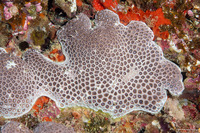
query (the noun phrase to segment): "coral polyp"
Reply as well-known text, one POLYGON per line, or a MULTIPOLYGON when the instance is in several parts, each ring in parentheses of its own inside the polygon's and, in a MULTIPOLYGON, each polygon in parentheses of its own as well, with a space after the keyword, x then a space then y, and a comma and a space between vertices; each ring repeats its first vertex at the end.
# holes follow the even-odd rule
POLYGON ((61 43, 63 52, 66 58, 64 62, 58 63, 52 61, 35 50, 29 50, 24 53, 23 60, 7 53, 2 49, 0 49, 0 115, 6 118, 12 118, 21 116, 29 111, 37 99, 42 96, 47 96, 56 102, 57 106, 63 108, 67 107, 80 106, 102 111, 108 113, 114 118, 120 117, 134 110, 141 110, 155 114, 161 110, 167 98, 167 89, 173 95, 180 95, 184 89, 182 81, 181 69, 175 64, 164 58, 161 48, 153 42, 154 35, 150 28, 145 23, 138 21, 132 21, 126 26, 120 23, 118 15, 111 11, 107 10, 103 10, 97 13, 95 21, 95 25, 92 29, 90 20, 86 15, 80 14, 75 18, 68 22, 61 30, 57 32, 58 38, 61 43))

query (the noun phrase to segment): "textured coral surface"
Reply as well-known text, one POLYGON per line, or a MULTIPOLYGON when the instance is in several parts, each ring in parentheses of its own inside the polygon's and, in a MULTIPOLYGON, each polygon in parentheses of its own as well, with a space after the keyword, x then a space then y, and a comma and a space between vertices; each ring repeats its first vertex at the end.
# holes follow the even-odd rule
MULTIPOLYGON (((5 58, 16 59, 15 56, 21 58, 28 49, 34 49, 55 62, 61 62, 65 60, 67 56, 63 54, 62 47, 58 41, 57 32, 61 28, 70 20, 76 17, 79 13, 83 13, 89 17, 93 30, 96 28, 95 23, 95 16, 98 11, 108 9, 119 15, 120 22, 125 25, 129 24, 131 20, 142 21, 153 31, 155 43, 161 47, 165 58, 175 63, 180 67, 185 89, 179 97, 170 95, 167 90, 167 99, 161 111, 153 115, 144 111, 136 110, 116 119, 112 119, 110 115, 100 110, 96 111, 83 107, 72 107, 62 108, 58 107, 54 99, 44 96, 39 97, 33 104, 31 110, 20 117, 14 118, 4 118, 0 115, 0 132, 22 132, 28 127, 32 133, 42 121, 50 121, 63 124, 67 127, 73 127, 75 132, 98 133, 126 132, 129 133, 151 133, 168 132, 172 133, 179 132, 200 132, 200 52, 200 1, 198 0, 75 0, 0 0, 0 47, 5 48, 0 51, 10 55, 5 58), (76 11, 75 3, 78 6, 76 11)), ((20 74, 15 75, 17 70, 19 72, 29 69, 29 64, 20 69, 16 68, 11 70, 17 64, 27 62, 20 59, 15 63, 12 61, 6 63, 10 71, 6 72, 12 77, 16 78, 14 85, 8 85, 17 91, 11 89, 7 92, 13 92, 10 96, 17 96, 19 105, 18 105, 19 112, 28 104, 22 99, 22 95, 27 96, 33 93, 27 91, 18 92, 24 79, 27 83, 31 83, 20 74)), ((3 82, 5 88, 1 88, 1 95, 8 97, 5 92, 6 88, 3 82)), ((14 106, 17 105, 15 99, 14 103, 8 102, 14 106)), ((69 92, 71 97, 77 92, 69 92)), ((0 75, 0 78, 6 80, 5 76, 0 75)), ((3 100, 7 101, 1 96, 0 102, 3 100)), ((28 74, 32 79, 33 74, 28 74)), ((9 59, 2 59, 5 61, 9 59)))
POLYGON ((63 107, 82 106, 108 113, 114 118, 122 116, 134 110, 141 110, 156 114, 163 106, 167 98, 166 89, 173 95, 179 95, 183 90, 182 76, 178 67, 173 63, 164 58, 161 48, 153 42, 153 32, 143 22, 133 21, 126 26, 120 23, 118 15, 108 10, 102 10, 96 15, 95 26, 91 28, 90 20, 86 15, 81 14, 67 23, 58 33, 58 38, 62 45, 63 52, 66 57, 65 61, 61 63, 56 63, 34 50, 29 50, 23 54, 23 60, 7 53, 2 49, 0 49, 0 59, 1 63, 0 68, 0 97, 2 101, 0 103, 0 115, 9 118, 18 117, 26 113, 30 110, 37 99, 41 96, 47 96, 55 101, 58 107, 63 107))
POLYGON ((67 128, 65 125, 57 123, 51 122, 44 122, 42 123, 41 123, 35 128, 34 133, 75 133, 73 129, 74 128, 69 127, 71 128, 67 128))
POLYGON ((6 123, 2 128, 1 132, 4 133, 30 133, 32 132, 28 129, 29 128, 24 125, 18 122, 13 121, 9 121, 11 122, 6 123))
POLYGON ((37 126, 33 132, 27 127, 21 123, 19 122, 11 121, 9 122, 3 126, 1 132, 4 133, 34 133, 32 132, 37 133, 74 133, 74 129, 71 127, 67 127, 64 125, 59 123, 51 122, 45 122, 41 123, 37 126))

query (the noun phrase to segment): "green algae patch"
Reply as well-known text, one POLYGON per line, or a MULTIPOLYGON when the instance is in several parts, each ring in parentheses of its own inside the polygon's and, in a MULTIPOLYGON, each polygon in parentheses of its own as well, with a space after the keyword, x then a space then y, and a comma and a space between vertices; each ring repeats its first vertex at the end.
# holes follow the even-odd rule
POLYGON ((88 132, 93 133, 97 132, 102 133, 108 131, 109 126, 111 123, 110 118, 109 120, 109 116, 108 114, 103 112, 100 110, 98 111, 97 111, 95 115, 93 116, 95 117, 90 117, 89 121, 88 122, 84 124, 85 131, 88 132))
POLYGON ((39 29, 37 30, 33 30, 31 34, 31 38, 33 41, 34 45, 39 46, 43 45, 44 43, 45 45, 45 40, 47 37, 47 33, 43 30, 39 29))

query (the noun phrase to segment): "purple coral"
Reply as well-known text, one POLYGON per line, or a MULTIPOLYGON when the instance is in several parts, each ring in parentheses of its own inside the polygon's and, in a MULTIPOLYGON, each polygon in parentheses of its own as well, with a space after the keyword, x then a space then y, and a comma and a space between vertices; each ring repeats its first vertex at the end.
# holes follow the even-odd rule
POLYGON ((37 91, 34 86, 37 84, 35 82, 34 84, 34 79, 33 74, 29 72, 31 68, 28 65, 25 61, 20 59, 19 57, 15 57, 14 55, 9 55, 4 49, 0 48, 0 100, 0 115, 10 118, 19 116, 26 113, 32 108, 32 104, 34 104, 32 100, 33 99, 37 97, 36 91, 37 91))
MULTIPOLYGON (((53 122, 42 122, 44 123, 40 123, 34 130, 34 133, 71 133, 75 133, 74 129, 71 127, 66 127, 65 125, 53 122)), ((21 123, 13 121, 11 121, 7 123, 2 127, 1 132, 4 133, 33 133, 28 127, 27 127, 21 123)))
POLYGON ((117 15, 111 11, 107 10, 99 11, 96 17, 95 22, 96 26, 92 28, 89 18, 85 15, 81 14, 69 22, 57 33, 59 41, 61 42, 63 51, 66 57, 65 63, 56 63, 51 61, 36 51, 32 50, 28 50, 24 55, 22 61, 18 57, 10 56, 0 50, 0 59, 1 63, 0 68, 0 97, 2 100, 0 103, 0 115, 8 118, 17 117, 29 111, 32 106, 38 97, 43 96, 47 96, 56 101, 58 107, 84 106, 96 110, 101 110, 110 114, 115 118, 122 116, 134 110, 141 110, 153 113, 158 113, 163 106, 167 98, 166 88, 173 95, 180 95, 184 89, 182 81, 181 69, 173 63, 164 58, 161 48, 152 41, 154 36, 152 31, 143 22, 133 21, 126 26, 120 23, 117 15), (16 85, 11 83, 16 81, 16 85))
POLYGON ((21 123, 13 121, 11 121, 7 123, 1 128, 0 132, 1 130, 1 133, 33 133, 29 130, 30 129, 21 123))
POLYGON ((69 128, 62 124, 57 123, 53 122, 45 122, 41 123, 35 128, 34 133, 75 133, 74 129, 71 127, 69 127, 69 128))

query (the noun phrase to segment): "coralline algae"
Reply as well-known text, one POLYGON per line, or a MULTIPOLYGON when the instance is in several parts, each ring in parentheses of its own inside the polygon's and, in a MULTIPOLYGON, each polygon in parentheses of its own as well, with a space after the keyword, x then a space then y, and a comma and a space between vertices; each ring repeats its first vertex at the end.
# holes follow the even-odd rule
POLYGON ((67 23, 57 34, 59 40, 66 58, 65 62, 57 63, 52 61, 35 50, 29 50, 25 52, 22 59, 6 53, 4 49, 0 48, 0 116, 7 118, 12 118, 21 116, 29 111, 37 99, 41 96, 47 96, 56 102, 57 106, 63 108, 67 107, 80 106, 103 111, 110 114, 114 118, 122 116, 134 110, 141 110, 152 113, 156 113, 160 111, 164 104, 167 98, 166 89, 173 95, 180 95, 184 89, 182 81, 181 69, 173 63, 164 58, 161 48, 152 41, 154 36, 152 31, 143 22, 137 21, 132 21, 126 26, 120 23, 118 15, 108 10, 103 10, 97 13, 95 21, 95 27, 92 28, 90 20, 86 15, 81 14, 67 23))

